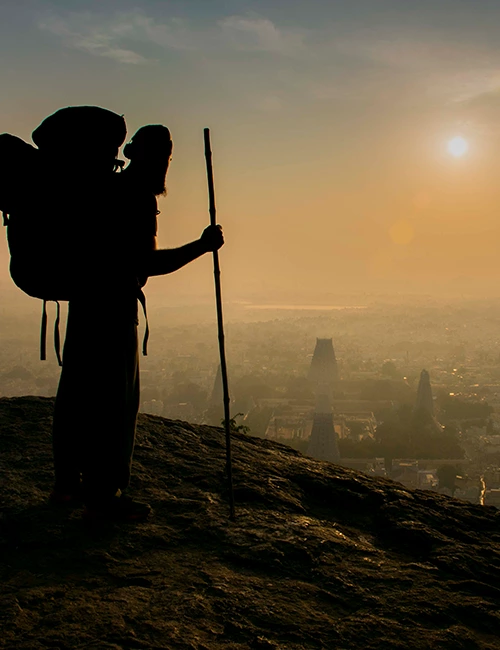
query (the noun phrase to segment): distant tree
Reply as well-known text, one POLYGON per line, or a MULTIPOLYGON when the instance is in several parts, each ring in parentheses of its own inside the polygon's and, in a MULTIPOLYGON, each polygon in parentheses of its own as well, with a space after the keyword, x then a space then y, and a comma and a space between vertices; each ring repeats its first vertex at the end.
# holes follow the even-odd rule
POLYGON ((392 458, 410 457, 410 434, 407 426, 396 420, 382 423, 378 426, 375 433, 375 437, 378 443, 378 453, 375 455, 392 458))
MULTIPOLYGON (((236 418, 245 416, 243 413, 238 413, 234 415, 236 416, 231 417, 229 421, 230 431, 233 432, 249 433, 250 429, 248 426, 237 423, 236 418)), ((226 419, 221 419, 221 424, 225 429, 226 423, 226 419)))
POLYGON ((375 440, 371 439, 367 439, 359 441, 352 440, 348 438, 341 438, 338 442, 339 450, 341 458, 372 458, 380 456, 379 446, 375 440))
POLYGON ((385 361, 381 368, 381 374, 392 379, 401 379, 401 374, 400 372, 392 361, 385 361))
POLYGON ((460 430, 455 426, 451 424, 448 424, 444 426, 443 430, 443 434, 451 436, 458 442, 460 437, 460 430))
POLYGON ((458 467, 451 465, 442 465, 437 468, 437 475, 439 483, 439 488, 446 488, 450 489, 453 497, 456 490, 456 486, 455 482, 458 471, 458 467))
POLYGON ((400 423, 410 424, 414 414, 413 406, 409 404, 403 404, 400 404, 397 410, 397 416, 400 423))
POLYGON ((309 382, 306 377, 292 377, 287 381, 286 388, 286 397, 292 399, 300 399, 309 400, 314 399, 314 394, 312 390, 309 382))
POLYGON ((298 451, 305 455, 307 451, 309 444, 309 439, 305 439, 295 438, 296 439, 291 439, 284 441, 279 441, 283 444, 285 444, 298 451))
POLYGON ((397 413, 393 407, 381 407, 383 408, 374 409, 373 413, 378 423, 379 422, 385 422, 395 420, 397 417, 397 413))
POLYGON ((391 379, 373 380, 364 381, 363 387, 360 393, 359 399, 365 400, 384 401, 397 401, 401 403, 414 403, 414 393, 406 383, 401 380, 397 381, 391 379))
POLYGON ((445 430, 438 432, 425 428, 418 430, 413 430, 411 439, 410 452, 412 457, 417 459, 422 458, 432 458, 436 459, 443 458, 464 458, 464 451, 460 445, 457 436, 453 431, 445 430))
POLYGON ((418 459, 425 458, 464 458, 464 453, 459 441, 459 433, 456 428, 448 427, 441 431, 437 430, 435 422, 428 414, 424 414, 420 417, 414 417, 413 413, 409 419, 407 409, 403 409, 396 416, 378 425, 375 435, 379 448, 377 455, 389 458, 405 457, 418 459))
POLYGON ((439 406, 446 419, 453 420, 487 419, 495 409, 489 405, 486 401, 477 401, 465 400, 455 396, 445 395, 439 399, 439 406))
POLYGON ((273 409, 270 407, 258 407, 250 412, 247 418, 248 425, 250 429, 250 433, 255 436, 264 438, 265 434, 273 413, 273 409))

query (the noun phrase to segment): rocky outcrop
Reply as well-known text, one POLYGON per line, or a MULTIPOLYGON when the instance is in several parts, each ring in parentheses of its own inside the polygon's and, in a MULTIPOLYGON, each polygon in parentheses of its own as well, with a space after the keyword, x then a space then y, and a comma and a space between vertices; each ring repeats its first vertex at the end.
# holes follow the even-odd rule
POLYGON ((134 466, 133 493, 150 503, 155 511, 150 521, 137 525, 103 524, 89 528, 83 524, 80 510, 58 509, 46 503, 52 480, 50 431, 53 402, 45 398, 0 399, 1 508, 0 529, 0 648, 22 650, 45 648, 131 649, 244 649, 248 648, 301 649, 500 649, 500 511, 421 491, 411 491, 389 480, 368 477, 339 466, 307 458, 285 446, 241 434, 234 434, 234 478, 237 520, 229 521, 224 469, 224 435, 221 429, 141 415, 134 466))

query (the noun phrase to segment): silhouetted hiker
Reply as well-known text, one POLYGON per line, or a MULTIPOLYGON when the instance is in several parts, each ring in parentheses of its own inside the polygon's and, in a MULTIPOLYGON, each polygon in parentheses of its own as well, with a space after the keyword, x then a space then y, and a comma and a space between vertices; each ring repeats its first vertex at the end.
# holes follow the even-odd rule
POLYGON ((132 161, 124 171, 113 178, 111 193, 102 192, 103 207, 109 211, 110 195, 115 201, 113 209, 105 216, 99 208, 99 217, 103 219, 109 250, 102 267, 107 281, 99 286, 90 287, 87 295, 70 300, 62 372, 56 400, 53 433, 55 473, 55 487, 51 497, 55 502, 70 502, 83 488, 84 516, 89 519, 142 520, 148 516, 150 509, 148 505, 133 500, 122 492, 129 486, 137 414, 139 406, 138 328, 138 297, 149 276, 171 273, 206 253, 220 248, 224 244, 220 226, 207 227, 199 239, 179 248, 160 250, 156 249, 157 207, 156 196, 165 193, 165 179, 172 151, 172 143, 168 129, 157 124, 141 128, 126 146, 123 153, 132 161))

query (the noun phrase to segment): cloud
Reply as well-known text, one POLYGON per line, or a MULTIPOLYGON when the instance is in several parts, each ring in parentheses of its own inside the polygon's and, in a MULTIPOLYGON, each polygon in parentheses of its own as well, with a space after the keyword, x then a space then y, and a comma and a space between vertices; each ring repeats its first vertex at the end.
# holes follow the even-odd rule
POLYGON ((482 93, 461 102, 460 103, 463 108, 472 111, 472 112, 481 114, 485 117, 498 117, 500 109, 500 88, 498 87, 490 91, 482 93))
POLYGON ((55 17, 50 17, 40 22, 38 26, 41 30, 49 32, 61 38, 64 45, 97 56, 107 57, 124 64, 142 64, 148 62, 145 57, 135 51, 120 46, 116 37, 109 31, 102 27, 91 24, 85 16, 73 15, 71 19, 65 20, 55 17))
POLYGON ((59 37, 65 46, 96 56, 107 57, 123 64, 143 64, 153 61, 138 51, 146 44, 158 46, 165 49, 189 50, 196 46, 194 35, 181 20, 174 19, 167 23, 158 23, 151 18, 138 11, 126 13, 118 13, 107 19, 87 13, 68 13, 64 18, 52 15, 39 22, 38 28, 59 37))
POLYGON ((222 19, 218 24, 231 45, 241 50, 290 55, 302 50, 304 45, 304 34, 298 31, 279 29, 273 22, 266 18, 242 16, 235 15, 222 19))
POLYGON ((277 99, 276 91, 299 94, 319 102, 337 102, 343 98, 369 101, 387 105, 429 101, 450 107, 452 113, 468 113, 486 121, 497 116, 497 98, 490 93, 500 86, 500 53, 485 43, 474 40, 465 43, 453 34, 446 34, 438 29, 379 26, 358 28, 341 24, 318 26, 314 29, 291 28, 274 22, 260 14, 231 15, 201 25, 175 17, 157 18, 139 9, 114 13, 68 12, 47 15, 39 24, 39 28, 59 39, 64 46, 98 57, 105 57, 123 65, 142 65, 157 62, 166 51, 196 56, 200 65, 209 66, 222 78, 221 70, 227 70, 228 83, 232 84, 236 75, 262 96, 259 109, 272 111, 280 107, 282 99, 277 99), (255 71, 253 56, 233 56, 239 53, 259 55, 270 64, 255 71), (278 58, 283 65, 272 65, 278 58), (467 104, 477 98, 474 106, 467 104))
POLYGON ((486 97, 500 85, 500 55, 498 50, 476 39, 465 40, 456 33, 447 33, 430 27, 415 29, 404 28, 397 33, 394 29, 380 28, 354 30, 347 38, 345 34, 338 35, 331 43, 334 51, 344 57, 359 69, 366 69, 414 88, 440 101, 452 104, 465 102, 481 96, 480 104, 495 103, 495 99, 486 97))
POLYGON ((161 22, 139 10, 131 12, 122 12, 107 16, 88 13, 68 13, 63 16, 51 15, 39 22, 38 28, 59 37, 65 46, 85 52, 92 55, 110 58, 122 64, 143 64, 153 61, 141 52, 146 47, 156 46, 164 50, 215 52, 228 49, 286 55, 291 55, 303 48, 304 35, 300 32, 278 28, 272 21, 262 17, 230 16, 204 29, 196 29, 183 20, 176 18, 161 22))
POLYGON ((172 18, 168 23, 161 23, 150 17, 137 11, 132 13, 124 14, 119 15, 117 19, 112 25, 111 29, 112 33, 118 37, 126 36, 125 37, 147 42, 152 43, 165 49, 187 50, 198 49, 198 44, 195 32, 182 19, 176 18, 172 18))
POLYGON ((454 108, 458 118, 464 124, 471 128, 473 127, 487 133, 500 133, 500 82, 496 79, 497 86, 489 91, 479 93, 473 96, 454 103, 454 108))
POLYGON ((389 27, 375 27, 354 30, 348 33, 339 33, 333 42, 337 51, 356 59, 396 70, 422 72, 428 73, 437 68, 444 71, 454 71, 465 68, 491 66, 491 51, 485 44, 459 39, 457 34, 429 27, 423 28, 413 28, 405 27, 397 30, 389 27))

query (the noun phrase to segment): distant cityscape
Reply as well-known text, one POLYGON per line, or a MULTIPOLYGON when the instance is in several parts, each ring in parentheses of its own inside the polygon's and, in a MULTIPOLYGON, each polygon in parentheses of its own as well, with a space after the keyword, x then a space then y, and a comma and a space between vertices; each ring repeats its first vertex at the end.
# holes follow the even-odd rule
MULTIPOLYGON (((399 482, 408 487, 439 492, 469 502, 500 507, 500 305, 479 302, 454 305, 372 305, 364 309, 349 308, 326 311, 315 309, 286 310, 286 315, 264 309, 266 320, 241 320, 228 323, 227 334, 232 416, 236 427, 258 436, 286 444, 312 457, 399 482)), ((220 426, 223 415, 221 378, 217 370, 217 340, 213 325, 204 321, 172 326, 153 322, 150 356, 141 359, 142 411, 170 418, 220 426)), ((28 394, 52 396, 56 393, 59 369, 53 359, 43 363, 37 360, 36 340, 30 340, 22 326, 4 329, 0 357, 0 394, 7 397, 28 394)))
MULTIPOLYGON (((468 427, 466 436, 460 429, 442 425, 435 416, 435 403, 429 373, 425 368, 421 372, 413 408, 408 413, 409 417, 406 423, 398 422, 399 404, 393 401, 363 398, 363 382, 343 380, 340 376, 332 339, 317 339, 307 379, 311 394, 309 398, 262 398, 248 403, 240 413, 243 425, 247 424, 250 431, 255 420, 267 412, 267 425, 263 434, 264 438, 291 445, 316 459, 335 463, 376 476, 382 476, 396 480, 407 487, 433 491, 478 504, 500 507, 500 468, 496 463, 496 454, 500 449, 500 434, 491 415, 484 427, 477 422, 468 427), (401 427, 400 435, 396 434, 394 442, 404 442, 404 429, 411 429, 414 437, 435 439, 439 452, 433 455, 425 453, 425 447, 420 449, 419 457, 394 458, 390 445, 383 445, 383 433, 387 421, 401 427), (385 452, 383 456, 363 457, 358 453, 363 449, 375 448, 378 441, 380 450, 385 452), (385 413, 385 421, 378 422, 374 412, 385 413), (354 450, 357 454, 353 458, 340 451, 354 450), (451 441, 454 453, 444 454, 451 441)), ((220 422, 222 397, 221 379, 219 371, 216 376, 206 423, 213 424, 220 422)))

